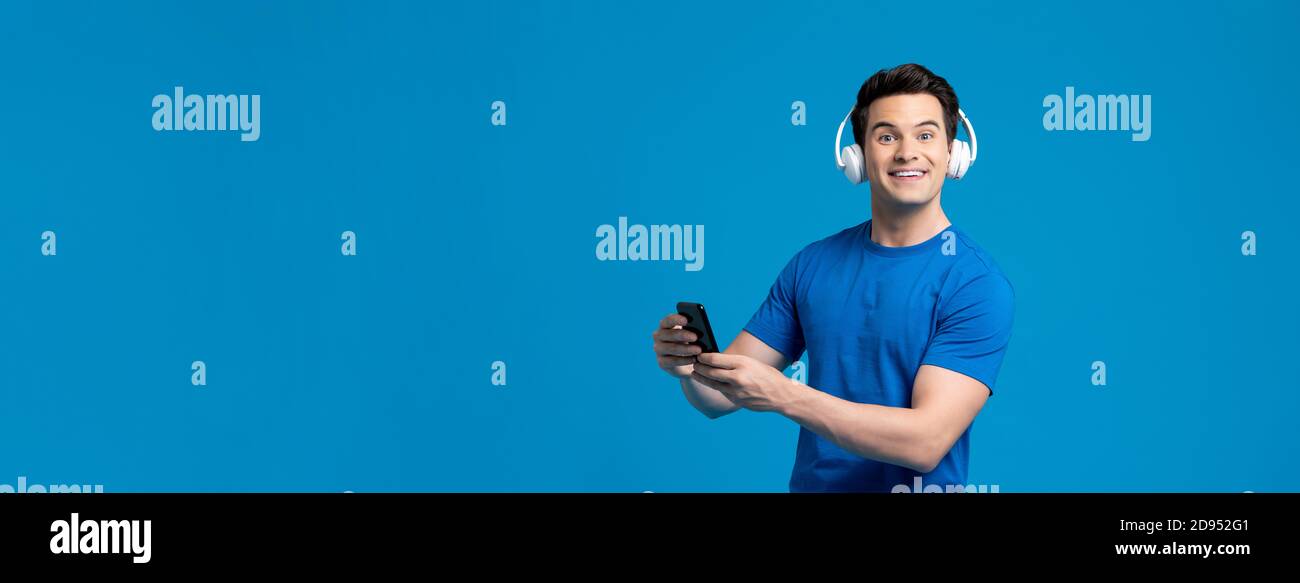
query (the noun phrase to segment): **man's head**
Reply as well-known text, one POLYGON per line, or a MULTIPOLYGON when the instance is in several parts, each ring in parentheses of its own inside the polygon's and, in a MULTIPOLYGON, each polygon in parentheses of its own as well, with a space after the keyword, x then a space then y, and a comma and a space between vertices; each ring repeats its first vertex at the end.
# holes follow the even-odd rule
POLYGON ((948 82, 919 64, 907 64, 877 72, 862 85, 851 118, 854 139, 863 151, 866 176, 871 186, 872 196, 897 205, 920 206, 930 203, 941 191, 959 121, 957 96, 948 82))

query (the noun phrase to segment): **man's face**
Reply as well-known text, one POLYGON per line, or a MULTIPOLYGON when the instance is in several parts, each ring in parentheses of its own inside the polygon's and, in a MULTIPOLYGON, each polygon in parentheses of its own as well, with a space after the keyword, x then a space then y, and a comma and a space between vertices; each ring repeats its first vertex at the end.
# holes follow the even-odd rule
POLYGON ((928 94, 904 94, 875 99, 868 108, 867 125, 863 147, 867 174, 873 198, 879 197, 884 202, 905 206, 924 206, 940 194, 949 160, 949 143, 944 124, 943 108, 937 98, 928 94))

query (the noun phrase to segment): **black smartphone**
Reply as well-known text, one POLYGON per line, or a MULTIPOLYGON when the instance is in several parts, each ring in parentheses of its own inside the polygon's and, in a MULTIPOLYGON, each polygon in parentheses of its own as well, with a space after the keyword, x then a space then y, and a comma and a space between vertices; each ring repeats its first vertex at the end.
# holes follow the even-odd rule
POLYGON ((714 353, 718 352, 718 346, 703 304, 688 302, 678 302, 677 307, 678 313, 686 317, 688 322, 682 328, 696 334, 697 340, 692 344, 697 344, 702 348, 702 352, 709 352, 714 353))

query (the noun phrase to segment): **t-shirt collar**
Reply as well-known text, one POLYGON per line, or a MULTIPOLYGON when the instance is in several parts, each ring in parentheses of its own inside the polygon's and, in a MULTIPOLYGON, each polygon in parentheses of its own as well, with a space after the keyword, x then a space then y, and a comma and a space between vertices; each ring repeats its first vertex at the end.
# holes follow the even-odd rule
POLYGON ((863 224, 861 235, 863 242, 863 247, 868 251, 877 255, 889 257, 897 257, 910 256, 933 251, 943 243, 943 233, 951 231, 956 232, 955 226, 950 223, 949 225, 929 239, 916 245, 897 247, 881 245, 871 240, 870 236, 872 220, 870 219, 863 224))

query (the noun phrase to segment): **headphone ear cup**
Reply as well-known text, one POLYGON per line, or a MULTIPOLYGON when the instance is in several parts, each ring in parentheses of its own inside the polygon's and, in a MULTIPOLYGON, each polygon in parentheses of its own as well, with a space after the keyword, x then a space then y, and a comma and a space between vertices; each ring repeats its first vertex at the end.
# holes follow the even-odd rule
POLYGON ((954 140, 952 146, 947 176, 956 180, 960 180, 966 172, 970 165, 970 151, 968 146, 963 140, 954 140))
POLYGON ((859 145, 853 144, 843 148, 841 154, 845 166, 843 171, 847 179, 854 185, 860 184, 866 180, 862 151, 859 145))

